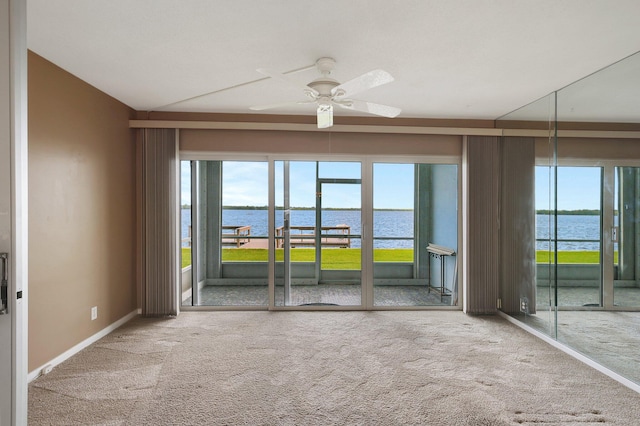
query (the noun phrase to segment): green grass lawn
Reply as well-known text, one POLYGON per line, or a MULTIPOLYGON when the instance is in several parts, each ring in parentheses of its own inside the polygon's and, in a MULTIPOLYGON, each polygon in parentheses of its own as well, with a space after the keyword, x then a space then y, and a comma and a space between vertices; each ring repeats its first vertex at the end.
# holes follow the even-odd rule
POLYGON ((187 266, 191 265, 191 248, 184 248, 183 246, 182 251, 182 268, 184 268, 187 266))
MULTIPOLYGON (((357 248, 350 249, 338 248, 330 248, 322 250, 322 269, 361 269, 361 249, 357 248)), ((268 253, 267 249, 223 249, 223 261, 268 261, 268 253)), ((413 262, 413 249, 376 249, 374 252, 374 261, 395 262, 413 262)), ((291 250, 291 262, 315 262, 315 249, 311 248, 296 248, 291 250)), ((276 249, 276 261, 282 261, 284 254, 283 249, 276 249)))
MULTIPOLYGON (((558 251, 558 264, 598 264, 600 261, 600 251, 558 251)), ((554 261, 553 252, 545 251, 536 251, 536 263, 551 263, 554 261)), ((618 252, 614 252, 614 263, 618 263, 618 252)))
MULTIPOLYGON (((322 257, 324 269, 360 269, 361 249, 343 249, 332 248, 323 250, 322 257)), ((264 262, 268 261, 268 249, 245 249, 223 248, 222 258, 223 262, 234 262, 251 261, 264 262)), ((413 249, 374 249, 374 261, 385 262, 413 262, 413 249)), ((311 248, 297 248, 291 250, 291 260, 294 262, 315 262, 315 249, 311 248)), ((191 264, 191 250, 188 248, 182 248, 182 268, 191 264)), ((284 252, 283 249, 276 249, 276 261, 283 261, 284 252)))
MULTIPOLYGON (((322 269, 360 269, 361 249, 328 248, 323 250, 322 257, 322 269)), ((264 262, 268 261, 268 249, 245 249, 223 248, 222 258, 223 262, 260 261, 264 262)), ((558 253, 558 263, 569 264, 598 264, 600 256, 599 251, 563 251, 558 253)), ((413 262, 413 249, 374 249, 374 262, 413 262)), ((291 250, 291 261, 296 262, 315 262, 315 248, 296 248, 291 250)), ((552 263, 554 254, 546 251, 536 251, 536 263, 552 263)), ((182 268, 191 264, 191 248, 182 248, 182 268)), ((276 261, 283 261, 283 249, 277 249, 276 254, 276 261)), ((619 260, 617 251, 614 256, 615 264, 619 260)))

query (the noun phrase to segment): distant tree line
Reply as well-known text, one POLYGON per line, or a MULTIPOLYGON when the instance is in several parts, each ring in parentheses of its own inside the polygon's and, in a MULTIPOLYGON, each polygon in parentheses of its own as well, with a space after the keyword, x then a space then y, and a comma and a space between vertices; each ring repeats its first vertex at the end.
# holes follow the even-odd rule
MULTIPOLYGON (((224 206, 223 209, 230 210, 266 210, 269 208, 266 206, 224 206)), ((373 209, 379 211, 411 211, 414 209, 389 209, 384 208, 380 209, 373 209)), ((322 210, 360 210, 360 208, 334 208, 327 207, 322 210)), ((291 207, 292 209, 299 210, 315 210, 315 207, 291 207)), ((191 209, 191 205, 187 204, 182 204, 181 207, 183 209, 191 209)), ((276 206, 276 210, 282 210, 284 206, 276 206)))
MULTIPOLYGON (((597 209, 578 209, 576 210, 558 210, 558 215, 576 215, 598 216, 601 212, 597 209)), ((237 210, 267 210, 268 206, 225 206, 224 209, 237 210)), ((541 209, 536 211, 536 213, 546 215, 554 214, 554 210, 541 209)), ((316 207, 292 207, 293 209, 300 210, 314 210, 316 207)), ((409 211, 413 209, 375 209, 373 210, 386 211, 407 210, 409 211)), ((335 208, 335 210, 361 210, 358 208, 335 208)), ((182 209, 190 209, 192 205, 186 204, 182 204, 182 209)), ((276 206, 276 209, 281 210, 283 206, 276 206)), ((332 210, 332 208, 325 208, 325 210, 332 210)))
MULTIPOLYGON (((600 215, 600 210, 596 209, 579 209, 577 210, 558 210, 557 213, 559 215, 581 215, 596 216, 600 215)), ((543 214, 547 215, 554 214, 553 210, 540 209, 542 210, 536 210, 536 214, 543 214)))

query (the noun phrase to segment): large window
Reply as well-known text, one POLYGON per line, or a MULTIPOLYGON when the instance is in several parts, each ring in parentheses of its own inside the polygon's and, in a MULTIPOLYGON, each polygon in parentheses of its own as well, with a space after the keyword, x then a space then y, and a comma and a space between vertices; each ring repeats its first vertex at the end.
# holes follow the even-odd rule
POLYGON ((202 306, 296 308, 340 307, 359 308, 422 306, 458 306, 457 250, 458 244, 458 164, 447 164, 375 162, 355 159, 300 160, 276 158, 255 161, 232 159, 182 161, 182 200, 183 306, 202 306), (432 253, 427 249, 432 244, 450 251, 445 255, 432 253))

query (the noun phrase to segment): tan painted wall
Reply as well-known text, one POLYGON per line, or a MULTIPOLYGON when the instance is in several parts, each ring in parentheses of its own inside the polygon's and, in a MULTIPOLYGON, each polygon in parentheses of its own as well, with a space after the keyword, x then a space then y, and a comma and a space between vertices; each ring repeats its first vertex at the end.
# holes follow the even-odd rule
POLYGON ((204 152, 208 151, 254 153, 346 154, 359 155, 367 154, 374 155, 425 155, 460 156, 462 151, 462 137, 455 135, 421 135, 399 134, 372 134, 320 132, 272 131, 212 130, 204 130, 182 129, 180 133, 180 150, 184 152, 204 152))
POLYGON ((136 309, 135 264, 135 158, 134 133, 128 127, 128 121, 134 114, 133 110, 29 51, 28 64, 29 120, 29 372, 37 368, 136 309), (90 321, 91 306, 98 306, 98 320, 90 321))
MULTIPOLYGON (((589 160, 593 161, 602 160, 627 160, 640 159, 640 140, 636 139, 623 139, 609 138, 605 139, 593 138, 560 138, 558 141, 558 156, 559 160, 568 159, 589 160)), ((536 138, 536 158, 541 159, 551 159, 553 154, 553 143, 544 138, 536 138)))

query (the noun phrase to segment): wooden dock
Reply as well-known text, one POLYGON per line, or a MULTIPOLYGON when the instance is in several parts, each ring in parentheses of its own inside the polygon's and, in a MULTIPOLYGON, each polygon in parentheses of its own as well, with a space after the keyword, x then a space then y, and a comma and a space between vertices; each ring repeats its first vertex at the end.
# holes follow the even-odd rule
MULTIPOLYGON (((237 248, 268 248, 268 238, 257 238, 251 236, 251 226, 229 226, 223 226, 222 241, 222 246, 233 246, 237 248)), ((344 224, 333 226, 321 227, 321 245, 325 247, 351 248, 350 227, 351 226, 344 224)), ((290 245, 292 248, 301 247, 315 247, 316 243, 316 228, 312 226, 292 226, 290 229, 290 245)), ((276 243, 276 248, 284 248, 284 227, 281 226, 275 229, 276 243)))
POLYGON ((221 241, 223 246, 227 246, 231 245, 239 248, 250 242, 251 238, 251 225, 244 226, 224 225, 223 224, 222 229, 221 241))
MULTIPOLYGON (((321 246, 330 246, 344 248, 349 248, 351 243, 350 238, 350 226, 345 224, 341 224, 334 226, 329 226, 321 227, 321 246)), ((297 247, 315 247, 316 241, 316 228, 313 226, 290 226, 290 245, 292 248, 297 247)), ((276 247, 281 248, 284 244, 284 227, 276 227, 276 237, 278 238, 276 242, 276 247)))

